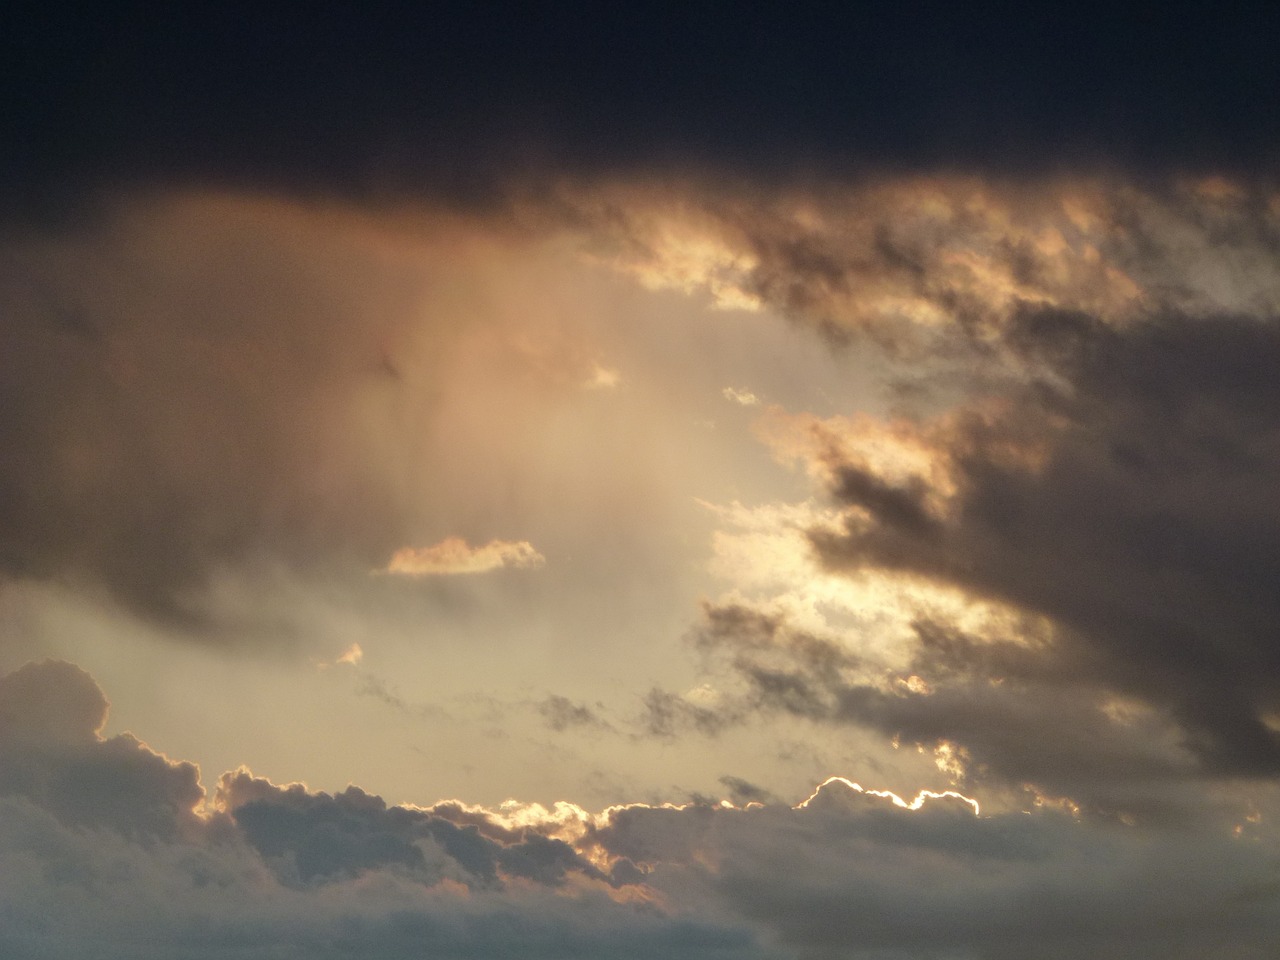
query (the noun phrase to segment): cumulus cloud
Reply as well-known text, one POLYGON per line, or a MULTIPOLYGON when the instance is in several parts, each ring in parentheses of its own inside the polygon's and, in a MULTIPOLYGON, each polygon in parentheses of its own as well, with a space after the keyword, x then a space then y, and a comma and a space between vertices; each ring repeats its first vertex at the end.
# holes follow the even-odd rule
POLYGON ((493 540, 483 545, 472 547, 462 538, 449 537, 431 546, 423 548, 404 547, 395 553, 385 569, 386 573, 414 577, 483 573, 502 568, 526 568, 539 566, 545 563, 545 559, 528 541, 509 541, 493 540))

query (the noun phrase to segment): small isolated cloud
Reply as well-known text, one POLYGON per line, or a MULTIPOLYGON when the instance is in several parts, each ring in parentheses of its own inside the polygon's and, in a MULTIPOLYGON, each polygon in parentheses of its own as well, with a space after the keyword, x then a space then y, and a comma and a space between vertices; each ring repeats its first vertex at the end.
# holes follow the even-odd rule
POLYGON ((722 395, 728 400, 743 406, 758 406, 761 400, 752 392, 744 389, 742 391, 732 387, 725 387, 722 391, 722 395))
POLYGON ((592 371, 584 383, 585 388, 595 390, 616 388, 621 381, 621 374, 617 369, 609 368, 597 363, 592 366, 592 371))
POLYGON ((505 567, 528 568, 543 565, 546 559, 527 541, 509 541, 493 540, 482 546, 471 547, 463 538, 449 537, 434 545, 423 548, 404 547, 396 552, 385 569, 386 573, 415 577, 482 573, 505 567))

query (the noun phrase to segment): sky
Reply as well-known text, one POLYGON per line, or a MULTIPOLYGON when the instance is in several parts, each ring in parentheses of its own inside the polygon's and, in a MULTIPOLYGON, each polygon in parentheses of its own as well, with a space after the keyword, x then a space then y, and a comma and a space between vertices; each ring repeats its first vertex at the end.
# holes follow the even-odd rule
POLYGON ((1272 957, 1280 941, 1280 76, 1261 7, 1172 4, 1158 16, 1103 7, 655 6, 640 15, 496 5, 203 7, 161 12, 126 4, 15 9, 0 27, 6 109, 0 119, 0 952, 6 957, 205 960, 666 957, 681 960, 1012 960, 1272 957))

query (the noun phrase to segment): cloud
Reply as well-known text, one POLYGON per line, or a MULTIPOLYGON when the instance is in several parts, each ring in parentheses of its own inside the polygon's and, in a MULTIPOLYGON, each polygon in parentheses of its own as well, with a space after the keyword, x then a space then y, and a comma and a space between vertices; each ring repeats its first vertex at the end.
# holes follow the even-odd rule
POLYGON ((0 678, 0 742, 13 745, 53 743, 76 747, 95 743, 107 719, 108 703, 97 685, 87 673, 71 664, 60 661, 45 661, 38 663, 30 663, 0 678))
MULTIPOLYGON (((1068 798, 1094 812, 1117 816, 1172 816, 1200 778, 1275 777, 1280 768, 1280 693, 1272 637, 1280 521, 1273 492, 1280 478, 1275 451, 1280 403, 1270 371, 1280 360, 1280 328, 1270 316, 1167 311, 1119 323, 1079 311, 1024 304, 1009 315, 996 345, 1019 361, 1026 376, 993 396, 980 370, 967 397, 942 413, 900 419, 877 428, 861 420, 778 419, 771 439, 801 460, 844 518, 809 525, 810 564, 824 575, 847 578, 853 587, 879 577, 902 593, 895 615, 904 640, 896 653, 876 646, 885 626, 827 616, 801 621, 804 610, 758 597, 712 603, 691 638, 718 674, 742 684, 735 695, 688 727, 713 732, 764 709, 822 723, 858 725, 935 753, 940 769, 970 781, 1068 798)), ((658 693, 672 722, 696 706, 658 693)), ((778 579, 806 576, 802 565, 778 579)))
POLYGON ((250 190, 336 195, 399 209, 426 194, 473 206, 498 203, 515 179, 543 189, 565 176, 665 167, 680 172, 711 169, 714 179, 805 177, 833 169, 867 174, 944 169, 997 170, 1019 175, 1077 165, 1146 172, 1220 167, 1267 171, 1277 155, 1269 120, 1278 71, 1262 42, 1267 24, 1260 11, 1225 18, 1197 7, 1158 22, 1068 7, 1036 20, 976 20, 952 10, 894 9, 871 21, 843 8, 782 19, 763 11, 732 22, 687 10, 679 16, 597 13, 587 19, 556 10, 513 12, 499 35, 466 4, 450 3, 426 17, 416 10, 376 15, 364 10, 339 11, 322 26, 284 17, 231 35, 206 11, 183 11, 152 27, 114 13, 89 26, 55 12, 42 13, 3 49, 13 75, 15 110, 5 117, 4 140, 24 145, 4 160, 7 208, 50 217, 119 182, 222 182, 250 190), (130 42, 135 53, 104 76, 91 69, 130 42), (581 57, 581 51, 607 48, 609 58, 581 57))
POLYGON ((79 596, 145 619, 171 637, 281 646, 311 642, 317 631, 301 611, 316 605, 302 596, 358 581, 406 544, 432 543, 443 526, 474 537, 471 514, 509 463, 511 437, 533 434, 532 425, 560 403, 578 399, 595 348, 537 310, 510 310, 524 268, 554 287, 536 237, 515 238, 511 221, 424 211, 400 226, 345 206, 198 190, 112 193, 95 218, 7 232, 0 239, 0 324, 9 347, 0 358, 0 442, 13 453, 0 467, 0 579, 66 584, 79 596), (518 349, 520 335, 546 340, 537 356, 518 349))
POLYGON ((1271 819, 1280 809, 1275 797, 1255 809, 1244 834, 1230 831, 1218 812, 1175 828, 1075 819, 1047 807, 976 816, 973 805, 937 790, 910 803, 835 776, 793 807, 739 778, 724 778, 745 807, 729 804, 619 805, 594 814, 564 803, 550 809, 511 802, 492 810, 447 800, 428 807, 395 806, 354 786, 334 795, 271 782, 242 770, 222 776, 212 802, 203 806, 193 767, 164 760, 132 738, 98 736, 105 701, 90 677, 69 664, 45 662, 0 678, 5 780, 0 785, 0 905, 6 917, 0 948, 15 958, 92 953, 110 960, 175 956, 396 957, 427 952, 446 958, 519 952, 525 956, 664 956, 701 960, 732 956, 776 960, 962 955, 1056 959, 1087 952, 1102 957, 1248 958, 1280 946, 1271 819), (11 778, 13 750, 37 753, 48 789, 36 790, 11 778), (40 706, 49 699, 75 708, 74 734, 40 706), (184 812, 184 830, 173 830, 175 812, 184 812))
MULTIPOLYGON (((1167 314, 1263 316, 1280 309, 1280 281, 1274 268, 1274 191, 1250 180, 1048 179, 1031 184, 969 177, 906 176, 872 181, 817 180, 804 187, 676 178, 570 179, 506 206, 464 216, 433 209, 400 221, 333 204, 199 190, 110 194, 96 218, 8 231, 0 242, 0 294, 8 349, 0 362, 0 440, 13 454, 0 468, 0 573, 7 578, 67 583, 163 625, 168 635, 299 644, 314 633, 285 595, 349 583, 409 544, 430 543, 446 528, 474 540, 495 502, 507 502, 503 472, 545 424, 603 370, 598 349, 559 321, 560 304, 594 259, 667 288, 725 294, 728 287, 837 340, 866 336, 881 344, 898 393, 950 403, 984 377, 994 391, 1045 362, 1015 344, 1028 309, 1072 311, 1115 327, 1167 314)), ((583 293, 583 311, 600 305, 583 293)), ((848 484, 872 480, 850 471, 848 484)))
POLYGON ((907 175, 872 181, 820 181, 803 188, 767 188, 752 184, 609 182, 562 190, 562 198, 605 261, 653 286, 722 295, 726 286, 839 342, 865 335, 916 362, 929 361, 929 375, 947 371, 968 374, 1019 313, 1029 307, 1082 311, 1108 323, 1121 323, 1169 311, 1266 315, 1280 309, 1280 275, 1274 267, 1276 194, 1269 182, 1187 177, 1146 180, 1081 176, 1041 177, 1029 182, 996 177, 907 175), (693 260, 684 254, 691 247, 705 254, 693 260))
POLYGON ((732 387, 727 387, 723 389, 722 394, 726 399, 742 406, 757 406, 760 402, 759 398, 753 393, 747 390, 739 390, 732 387))
POLYGON ((929 751, 947 775, 1061 799, 1113 816, 1172 816, 1200 778, 1274 777, 1280 757, 1280 692, 1268 624, 1275 622, 1275 456, 1280 274, 1275 268, 1277 199, 1269 184, 1213 177, 1139 181, 1064 178, 1033 184, 945 176, 757 195, 738 205, 713 189, 674 197, 650 186, 605 188, 618 267, 682 289, 715 289, 732 263, 734 283, 838 346, 879 344, 894 392, 888 413, 834 416, 770 408, 755 428, 781 462, 800 464, 826 502, 715 509, 728 528, 715 534, 713 570, 730 584, 691 637, 722 697, 713 705, 657 688, 647 697, 648 732, 668 739, 693 728, 709 735, 777 712, 823 724, 851 724, 929 751), (704 261, 675 258, 690 235, 718 254, 704 261))
POLYGON ((171 762, 128 733, 105 739, 99 734, 107 718, 108 703, 93 679, 81 669, 63 661, 48 660, 26 665, 0 679, 0 796, 18 798, 38 805, 69 828, 107 828, 133 838, 175 839, 199 829, 196 809, 204 797, 195 766, 189 763, 171 762))
POLYGON ((169 627, 214 634, 230 620, 235 600, 287 583, 290 570, 342 567, 361 557, 370 566, 392 549, 412 511, 377 474, 390 452, 386 429, 408 387, 392 370, 411 354, 410 313, 419 297, 421 265, 357 216, 334 212, 328 241, 320 224, 330 216, 271 199, 198 194, 117 198, 101 218, 40 237, 27 232, 0 240, 5 337, 0 437, 15 454, 0 470, 5 491, 0 567, 6 577, 72 580, 169 627))
MULTIPOLYGON (((1192 958, 1235 930, 1242 938, 1221 946, 1227 956, 1241 956, 1276 937, 1267 898, 1245 906, 1235 879, 1222 885, 1192 864, 1187 847, 1148 843, 1154 835, 1120 827, 1088 827, 1056 813, 1010 814, 979 818, 960 800, 929 800, 913 813, 834 780, 805 807, 765 806, 741 810, 702 806, 671 808, 634 807, 618 810, 595 835, 599 843, 648 867, 650 884, 675 883, 677 870, 704 863, 702 881, 742 914, 762 918, 779 941, 802 957, 1018 956, 1062 958, 1083 947, 1098 956, 1159 956, 1164 949, 1192 958), (1135 896, 1125 896, 1135 875, 1147 885, 1135 896), (1184 882, 1197 886, 1195 895, 1178 888, 1184 882)), ((1269 874, 1260 849, 1220 848, 1212 834, 1191 834, 1183 840, 1214 862, 1243 856, 1256 878, 1269 874)))
POLYGON ((414 577, 482 573, 503 568, 527 568, 544 565, 545 559, 528 541, 507 541, 493 540, 481 546, 472 547, 459 537, 449 537, 432 546, 423 548, 402 548, 393 555, 385 570, 386 573, 414 577))
POLYGON ((600 716, 596 710, 585 704, 575 702, 561 695, 551 694, 538 704, 536 709, 550 728, 558 732, 573 728, 582 728, 606 730, 613 730, 612 725, 600 716))
POLYGON ((597 364, 592 367, 591 373, 583 385, 588 389, 596 390, 616 388, 621 381, 621 375, 618 370, 597 364))
MULTIPOLYGON (((1052 634, 1038 655, 1023 656, 1020 672, 1109 689, 1165 709, 1184 731, 1186 745, 1210 771, 1274 775, 1280 763, 1280 740, 1267 719, 1280 708, 1268 624, 1277 616, 1271 588, 1280 521, 1270 490, 1280 477, 1270 440, 1280 431, 1273 382, 1265 372, 1280 354, 1280 333, 1272 321, 1223 316, 1162 318, 1116 331, 1080 314, 1030 309, 1019 316, 1010 334, 1015 346, 1046 365, 1068 387, 1056 390, 1040 379, 1010 402, 985 414, 975 410, 958 419, 949 436, 939 436, 939 455, 951 462, 956 489, 943 520, 922 520, 922 489, 883 483, 845 466, 837 470, 832 496, 859 511, 842 533, 814 532, 814 545, 825 562, 836 569, 881 566, 941 581, 1049 619, 1052 634), (1035 437, 1036 449, 1018 457, 1025 437, 1035 437)), ((962 660, 982 647, 952 645, 950 652, 962 660)), ((989 665, 1006 673, 1018 664, 989 665)))

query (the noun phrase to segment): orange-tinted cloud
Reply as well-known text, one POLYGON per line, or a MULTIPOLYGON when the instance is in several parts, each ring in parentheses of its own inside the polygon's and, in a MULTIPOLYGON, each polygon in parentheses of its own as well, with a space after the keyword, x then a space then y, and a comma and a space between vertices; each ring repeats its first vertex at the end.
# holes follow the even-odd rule
POLYGON ((436 544, 423 548, 404 547, 395 553, 386 568, 386 573, 417 577, 482 573, 502 568, 529 568, 543 565, 546 559, 527 541, 511 541, 493 540, 481 546, 471 546, 461 537, 448 537, 436 544))

